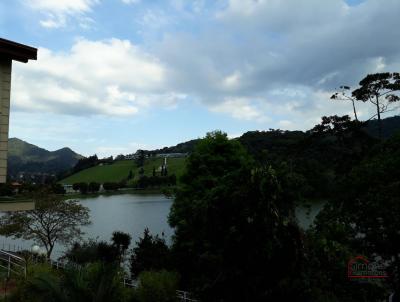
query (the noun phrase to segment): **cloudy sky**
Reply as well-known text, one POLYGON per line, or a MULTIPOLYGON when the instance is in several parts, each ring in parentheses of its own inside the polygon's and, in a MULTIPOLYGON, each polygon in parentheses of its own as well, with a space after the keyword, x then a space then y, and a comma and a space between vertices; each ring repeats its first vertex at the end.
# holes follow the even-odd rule
MULTIPOLYGON (((221 129, 233 137, 249 130, 288 129, 307 129, 317 123, 322 115, 352 114, 351 105, 345 102, 332 102, 328 98, 338 86, 344 84, 355 87, 361 78, 368 73, 400 70, 400 1, 394 0, 115 0, 0 0, 0 36, 39 48, 38 61, 13 65, 12 104, 10 135, 51 150, 67 146, 84 155, 97 154, 101 156, 131 153, 140 148, 150 149, 174 144, 205 135, 210 130, 221 129)), ((372 109, 368 106, 359 106, 360 118, 369 118, 372 109)))

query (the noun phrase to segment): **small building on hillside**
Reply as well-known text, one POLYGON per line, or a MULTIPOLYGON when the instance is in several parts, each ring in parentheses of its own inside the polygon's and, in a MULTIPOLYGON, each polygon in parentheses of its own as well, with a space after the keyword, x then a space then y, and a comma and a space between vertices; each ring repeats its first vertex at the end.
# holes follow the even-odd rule
POLYGON ((69 184, 64 184, 62 185, 64 189, 66 194, 73 194, 78 192, 80 192, 73 189, 73 185, 69 184))
POLYGON ((188 153, 159 153, 155 154, 155 156, 156 157, 161 158, 159 157, 166 158, 183 158, 188 156, 188 153))

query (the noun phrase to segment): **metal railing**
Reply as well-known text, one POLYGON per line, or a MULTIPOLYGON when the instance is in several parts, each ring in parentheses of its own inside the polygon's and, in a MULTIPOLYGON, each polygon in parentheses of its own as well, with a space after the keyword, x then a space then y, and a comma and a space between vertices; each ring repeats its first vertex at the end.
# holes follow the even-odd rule
POLYGON ((8 279, 11 275, 11 273, 14 273, 18 275, 22 275, 26 277, 26 260, 14 254, 0 249, 0 267, 6 269, 8 279))
MULTIPOLYGON (((26 260, 14 254, 0 249, 0 267, 7 269, 7 276, 10 277, 11 273, 22 274, 26 277, 26 273, 27 265, 26 260)), ((61 269, 63 270, 69 268, 80 269, 81 265, 69 262, 58 261, 50 259, 47 259, 46 262, 52 267, 56 269, 61 269)), ((182 302, 199 302, 199 300, 193 299, 188 291, 177 290, 176 293, 178 299, 182 302)), ((124 287, 136 288, 138 285, 138 281, 133 279, 123 278, 122 281, 124 287)), ((34 257, 32 262, 39 263, 38 258, 34 257)))
MULTIPOLYGON (((178 290, 177 289, 176 294, 178 299, 182 302, 198 302, 200 301, 192 298, 190 293, 186 291, 178 290)), ((124 278, 123 281, 124 286, 127 287, 136 288, 138 285, 138 281, 132 279, 126 278, 124 278)))
POLYGON ((185 302, 198 302, 200 301, 191 298, 191 294, 188 292, 186 291, 176 290, 178 299, 180 299, 180 301, 185 302))

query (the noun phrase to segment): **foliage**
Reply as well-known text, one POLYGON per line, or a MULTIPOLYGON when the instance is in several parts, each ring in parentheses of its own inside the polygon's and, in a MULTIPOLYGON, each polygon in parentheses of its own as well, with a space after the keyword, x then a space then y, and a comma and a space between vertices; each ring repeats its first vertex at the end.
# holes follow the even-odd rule
POLYGON ((302 263, 301 243, 299 231, 289 218, 282 215, 280 206, 286 209, 292 207, 290 200, 285 200, 274 170, 267 167, 253 169, 253 162, 239 142, 228 139, 225 133, 213 132, 200 141, 195 150, 188 158, 186 174, 182 178, 182 185, 178 188, 169 219, 171 226, 175 228, 173 250, 178 270, 182 275, 183 284, 198 293, 204 301, 265 301, 271 299, 283 301, 296 297, 300 299, 303 292, 299 267, 302 263))
POLYGON ((12 186, 8 183, 4 183, 0 184, 0 196, 9 196, 13 195, 13 190, 12 186))
POLYGON ((139 150, 136 152, 137 156, 135 160, 136 165, 138 168, 143 167, 145 161, 146 155, 144 150, 139 150))
POLYGON ((136 290, 136 294, 138 302, 170 302, 177 301, 176 291, 179 279, 178 275, 175 273, 163 270, 161 271, 150 271, 142 272, 139 277, 139 284, 136 290))
POLYGON ((81 242, 74 242, 71 246, 69 250, 65 253, 64 258, 71 262, 83 265, 89 263, 99 262, 106 263, 120 263, 124 255, 130 244, 130 235, 122 232, 114 232, 112 238, 112 243, 108 243, 104 241, 98 241, 91 239, 81 242))
POLYGON ((361 80, 359 85, 362 86, 352 92, 352 96, 356 99, 363 102, 369 102, 373 104, 376 108, 376 116, 378 117, 379 129, 379 137, 381 138, 382 127, 381 120, 381 114, 386 112, 391 111, 391 105, 396 102, 400 101, 400 73, 390 73, 386 72, 384 73, 368 74, 365 78, 361 80))
POLYGON ((357 234, 348 221, 342 217, 341 209, 334 204, 328 203, 324 209, 319 215, 314 227, 307 232, 306 240, 307 258, 307 264, 306 271, 309 294, 314 301, 324 301, 328 296, 330 301, 340 302, 343 301, 383 301, 388 292, 386 286, 381 282, 359 282, 350 280, 347 276, 347 269, 348 261, 358 255, 365 255, 365 251, 355 238, 357 238, 357 234))
POLYGON ((72 301, 76 302, 97 301, 95 302, 129 301, 130 295, 124 287, 121 281, 121 273, 117 267, 100 263, 92 263, 81 269, 68 269, 63 271, 57 272, 43 266, 33 266, 34 270, 30 272, 26 280, 21 280, 17 290, 11 297, 10 301, 45 302, 67 302, 72 301))
MULTIPOLYGON (((398 231, 400 228, 400 223, 397 218, 400 214, 400 206, 399 202, 400 190, 400 135, 398 135, 371 150, 370 154, 357 166, 353 169, 347 180, 343 185, 343 192, 347 192, 342 198, 341 211, 338 213, 339 221, 343 221, 352 226, 355 233, 360 235, 354 238, 353 242, 368 256, 378 255, 390 263, 392 271, 400 272, 400 260, 398 252, 400 248, 400 235, 398 231)), ((399 285, 400 279, 394 281, 399 285)))
POLYGON ((352 104, 354 116, 355 120, 358 121, 357 111, 356 108, 355 104, 356 98, 348 95, 347 92, 351 88, 348 86, 343 85, 341 86, 340 87, 340 91, 335 92, 331 97, 332 100, 339 100, 350 101, 352 104))
MULTIPOLYGON (((177 180, 175 175, 165 176, 151 176, 149 177, 145 175, 138 179, 138 180, 135 185, 139 188, 157 187, 168 186, 172 186, 176 185, 177 180)), ((167 171, 163 169, 162 171, 167 171)))
POLYGON ((119 189, 119 184, 116 182, 105 182, 103 185, 104 190, 109 191, 115 191, 119 189))
POLYGON ((55 244, 57 242, 65 244, 70 242, 75 239, 79 238, 82 234, 81 227, 90 224, 88 208, 81 205, 75 200, 65 200, 53 195, 41 194, 33 197, 35 204, 35 210, 16 212, 8 212, 0 218, 0 234, 7 236, 12 236, 16 238, 32 239, 39 244, 44 246, 47 252, 47 256, 50 257, 55 244))
POLYGON ((51 191, 55 194, 65 194, 66 192, 62 185, 55 183, 51 185, 51 191))
POLYGON ((74 174, 82 170, 98 165, 99 160, 96 154, 95 155, 87 157, 88 158, 81 158, 77 163, 72 170, 74 174))
POLYGON ((120 262, 121 262, 131 242, 131 236, 127 233, 126 233, 119 231, 114 231, 111 238, 113 246, 114 246, 118 253, 120 262))
POLYGON ((88 185, 88 191, 94 193, 99 191, 100 189, 100 183, 94 182, 90 182, 88 185))
POLYGON ((148 229, 146 228, 142 237, 136 242, 136 246, 132 250, 130 262, 130 268, 132 277, 134 278, 138 277, 141 272, 145 271, 156 270, 169 269, 171 266, 171 260, 170 251, 168 247, 165 242, 164 238, 161 238, 157 235, 151 235, 148 229))
POLYGON ((84 182, 79 182, 81 183, 74 183, 73 185, 73 189, 76 191, 80 191, 81 194, 85 194, 87 193, 89 188, 88 184, 84 182))

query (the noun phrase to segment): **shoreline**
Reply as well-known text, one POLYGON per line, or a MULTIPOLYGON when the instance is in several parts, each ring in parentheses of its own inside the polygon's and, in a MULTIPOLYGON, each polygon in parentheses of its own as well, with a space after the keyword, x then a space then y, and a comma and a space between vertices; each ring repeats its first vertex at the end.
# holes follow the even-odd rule
MULTIPOLYGON (((79 193, 56 194, 63 199, 80 199, 96 197, 102 195, 107 196, 127 194, 162 194, 168 198, 172 197, 166 193, 165 189, 161 188, 142 189, 130 188, 125 188, 123 189, 119 189, 115 191, 107 191, 92 193, 83 194, 79 193)), ((14 203, 23 203, 30 202, 33 200, 26 196, 15 196, 0 196, 0 204, 5 203, 5 204, 14 203)))

